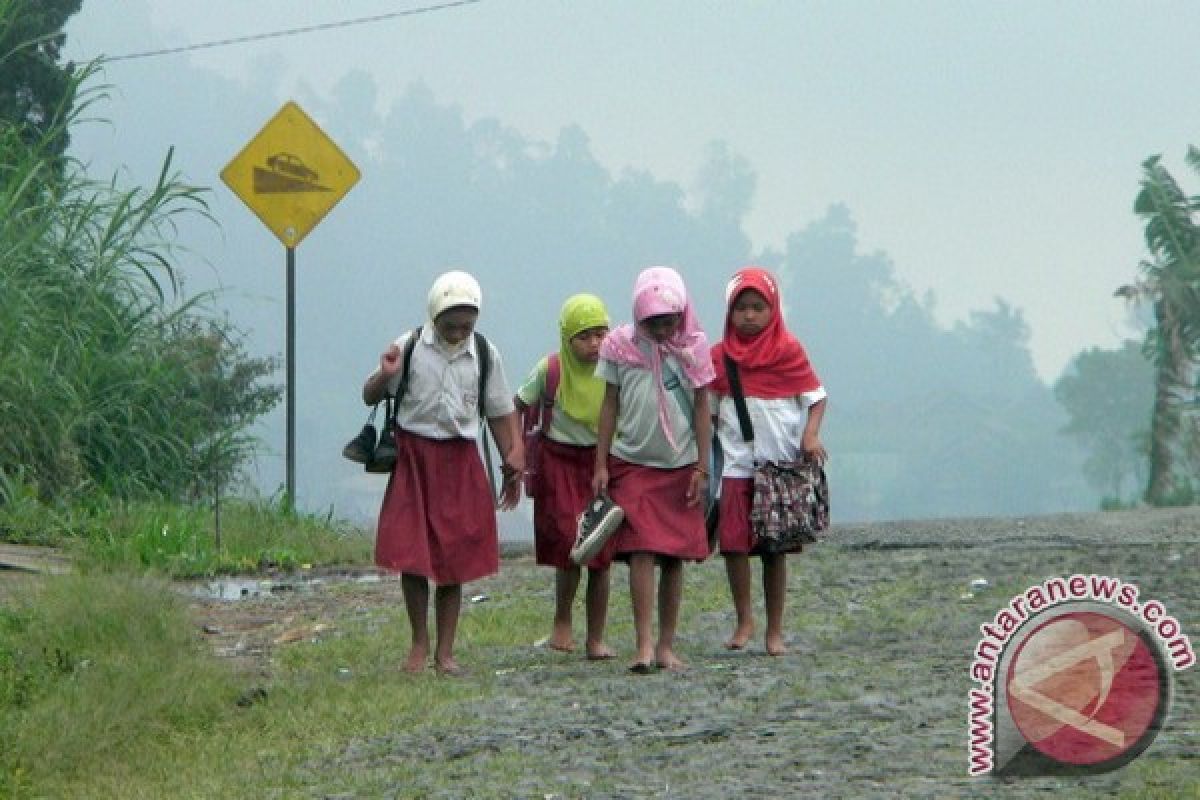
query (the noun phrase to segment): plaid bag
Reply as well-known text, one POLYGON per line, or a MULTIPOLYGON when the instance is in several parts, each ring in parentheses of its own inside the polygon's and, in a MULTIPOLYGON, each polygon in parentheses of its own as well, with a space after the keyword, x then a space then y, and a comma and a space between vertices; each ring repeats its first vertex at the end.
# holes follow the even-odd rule
POLYGON ((756 552, 771 554, 785 553, 799 550, 803 544, 816 542, 829 525, 829 493, 825 474, 821 465, 807 458, 803 462, 767 463, 757 465, 754 472, 751 523, 756 552))

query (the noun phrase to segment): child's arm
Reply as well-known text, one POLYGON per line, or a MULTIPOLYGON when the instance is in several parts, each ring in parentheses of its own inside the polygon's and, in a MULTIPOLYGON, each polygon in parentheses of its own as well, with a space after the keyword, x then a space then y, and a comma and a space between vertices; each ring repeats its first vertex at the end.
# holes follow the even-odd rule
POLYGON ((402 356, 402 352, 398 344, 393 342, 381 356, 380 361, 380 369, 371 375, 364 384, 363 393, 363 398, 366 405, 373 406, 380 402, 386 394, 389 381, 400 371, 402 356))
POLYGON ((598 420, 596 453, 592 489, 595 494, 607 493, 609 477, 607 467, 607 462, 614 434, 619 406, 619 389, 615 384, 606 383, 605 392, 598 420))
POLYGON ((503 480, 499 506, 501 510, 510 510, 516 507, 520 497, 520 479, 525 467, 524 445, 519 430, 519 417, 515 411, 501 416, 488 418, 488 424, 501 455, 503 480))
POLYGON ((712 419, 710 414, 707 389, 697 388, 694 392, 694 416, 693 423, 695 430, 698 460, 694 468, 686 499, 689 506, 694 506, 703 501, 707 482, 712 479, 708 474, 712 433, 712 419))
POLYGON ((802 438, 801 447, 804 454, 822 465, 828 458, 827 452, 819 437, 819 432, 825 410, 827 398, 823 398, 808 407, 808 415, 802 438))

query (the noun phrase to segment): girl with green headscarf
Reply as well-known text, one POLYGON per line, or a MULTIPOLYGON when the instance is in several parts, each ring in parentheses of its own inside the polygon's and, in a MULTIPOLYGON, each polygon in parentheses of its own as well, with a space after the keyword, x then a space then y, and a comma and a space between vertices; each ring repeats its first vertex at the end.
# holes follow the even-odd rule
MULTIPOLYGON (((555 650, 571 653, 575 648, 572 627, 572 606, 581 578, 581 569, 569 556, 575 542, 578 518, 593 499, 591 489, 598 421, 606 384, 594 375, 600 346, 609 329, 609 316, 602 300, 592 294, 578 294, 566 299, 559 316, 559 350, 539 360, 514 398, 526 421, 526 443, 538 454, 528 461, 529 493, 533 499, 536 562, 556 569, 555 613, 553 627, 546 645, 555 650)), ((586 657, 592 661, 614 657, 604 640, 609 590, 609 569, 612 559, 612 546, 607 546, 587 564, 589 576, 586 594, 586 657)))

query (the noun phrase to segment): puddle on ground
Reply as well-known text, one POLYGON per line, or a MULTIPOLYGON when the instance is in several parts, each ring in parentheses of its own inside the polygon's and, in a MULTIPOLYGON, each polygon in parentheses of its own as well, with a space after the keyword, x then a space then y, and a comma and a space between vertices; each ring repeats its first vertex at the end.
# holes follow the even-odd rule
POLYGON ((185 590, 192 596, 204 599, 227 600, 233 601, 283 593, 311 591, 320 585, 343 583, 372 584, 381 582, 381 575, 374 573, 356 575, 350 574, 344 575, 302 576, 268 579, 237 577, 220 578, 189 584, 185 590))

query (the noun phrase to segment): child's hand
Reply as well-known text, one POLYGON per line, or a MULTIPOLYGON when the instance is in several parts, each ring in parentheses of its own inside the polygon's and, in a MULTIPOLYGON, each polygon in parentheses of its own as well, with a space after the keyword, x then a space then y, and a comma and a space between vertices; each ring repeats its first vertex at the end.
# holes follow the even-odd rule
POLYGON ((606 466, 597 466, 594 471, 592 482, 592 487, 593 495, 607 494, 608 490, 609 478, 608 471, 606 466))
POLYGON ((505 511, 511 510, 518 505, 520 498, 521 483, 519 472, 509 472, 506 466, 504 473, 501 495, 500 496, 498 506, 500 510, 505 511))
POLYGON ((392 377, 399 372, 401 365, 401 349, 393 342, 385 352, 381 355, 380 364, 380 369, 382 374, 388 377, 392 377))
POLYGON ((824 464, 828 458, 828 454, 820 440, 818 435, 814 433, 806 433, 803 437, 801 447, 805 456, 820 465, 824 464))
POLYGON ((708 477, 706 472, 699 468, 695 468, 692 473, 686 497, 687 507, 694 507, 702 502, 706 495, 708 477))

